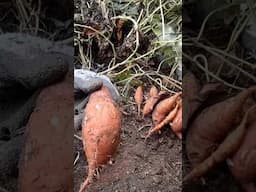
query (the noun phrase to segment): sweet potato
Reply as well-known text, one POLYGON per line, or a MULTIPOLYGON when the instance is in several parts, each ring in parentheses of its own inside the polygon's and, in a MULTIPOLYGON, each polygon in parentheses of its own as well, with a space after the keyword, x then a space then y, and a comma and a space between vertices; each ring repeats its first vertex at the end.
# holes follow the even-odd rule
POLYGON ((152 86, 150 90, 149 95, 151 97, 157 96, 159 92, 157 88, 154 86, 152 86))
POLYGON ((174 107, 175 107, 177 99, 180 97, 181 93, 182 92, 179 92, 174 95, 170 97, 163 100, 157 104, 153 112, 152 117, 154 125, 158 125, 159 123, 165 119, 165 118, 174 107))
POLYGON ((223 91, 222 86, 222 84, 218 83, 209 83, 203 86, 201 86, 198 80, 194 75, 193 73, 189 72, 188 72, 184 75, 183 82, 183 100, 184 98, 183 105, 183 128, 186 129, 190 120, 191 120, 192 115, 196 112, 203 103, 209 96, 214 94, 217 92, 223 91))
MULTIPOLYGON (((69 73, 66 77, 64 81, 54 84, 43 89, 38 96, 34 110, 29 119, 23 137, 23 144, 19 145, 24 147, 19 155, 19 164, 18 191, 21 192, 31 191, 38 192, 61 191, 73 191, 73 159, 72 150, 73 140, 72 138, 73 132, 73 75, 69 73)), ((15 151, 7 151, 11 158, 14 154, 15 151)))
POLYGON ((183 86, 183 106, 184 104, 183 111, 184 115, 183 122, 184 127, 187 127, 187 124, 189 119, 196 109, 197 109, 198 101, 195 101, 195 97, 196 99, 201 88, 199 81, 192 72, 188 72, 184 75, 182 84, 183 86))
POLYGON ((82 134, 84 149, 87 158, 88 166, 88 175, 85 181, 81 186, 80 191, 81 192, 86 188, 88 184, 92 182, 93 176, 96 169, 101 165, 106 164, 117 149, 119 142, 120 138, 121 116, 120 110, 113 100, 109 91, 104 85, 101 89, 93 93, 90 97, 87 105, 85 111, 86 117, 84 120, 82 128, 82 134))
MULTIPOLYGON (((255 105, 248 110, 245 115, 239 126, 230 134, 227 137, 213 153, 205 160, 194 168, 193 169, 189 174, 185 176, 184 181, 185 182, 192 180, 197 179, 203 175, 217 164, 222 162, 228 158, 236 152, 240 146, 244 139, 247 129, 251 122, 252 116, 256 114, 256 105, 255 105)), ((255 175, 256 171, 254 171, 255 175)))
POLYGON ((236 153, 235 153, 231 159, 232 163, 228 165, 230 169, 235 178, 241 183, 249 183, 253 181, 256 181, 256 140, 255 142, 256 136, 256 111, 253 115, 253 121, 250 126, 249 126, 244 139, 240 147, 236 153))
POLYGON ((177 136, 177 137, 181 139, 182 137, 182 105, 180 105, 178 111, 171 124, 171 128, 173 131, 177 136))
POLYGON ((145 104, 143 108, 143 117, 144 117, 150 114, 154 109, 154 108, 159 101, 167 97, 169 95, 165 92, 163 91, 162 90, 159 94, 150 96, 150 98, 146 100, 145 104))
POLYGON ((162 121, 158 124, 152 129, 149 131, 145 139, 149 138, 151 135, 158 131, 164 126, 170 123, 175 117, 178 111, 180 104, 176 103, 176 105, 174 109, 170 111, 168 115, 165 117, 163 121, 162 121))
POLYGON ((141 86, 137 87, 137 88, 134 96, 136 104, 137 104, 138 112, 138 116, 140 116, 141 112, 141 105, 143 101, 143 88, 144 87, 141 86))
POLYGON ((256 92, 256 86, 250 88, 243 91, 239 94, 226 100, 213 105, 203 110, 198 116, 192 123, 188 131, 186 139, 186 148, 187 154, 192 166, 194 166, 206 159, 216 148, 219 143, 221 143, 231 130, 239 124, 242 118, 241 114, 241 111, 245 102, 249 96, 256 92))

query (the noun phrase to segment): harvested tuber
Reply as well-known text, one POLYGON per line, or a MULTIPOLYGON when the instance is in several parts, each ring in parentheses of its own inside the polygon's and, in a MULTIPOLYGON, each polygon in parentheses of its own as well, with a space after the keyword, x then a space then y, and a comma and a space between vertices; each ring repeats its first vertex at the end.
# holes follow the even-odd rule
POLYGON ((162 121, 158 124, 152 129, 149 131, 145 139, 149 138, 151 135, 158 131, 163 127, 171 122, 175 117, 177 113, 180 106, 180 104, 176 102, 175 108, 169 112, 169 114, 165 117, 163 121, 162 121))
POLYGON ((256 85, 243 91, 239 94, 235 96, 204 109, 192 123, 188 131, 186 139, 186 149, 189 161, 191 162, 192 166, 196 166, 208 157, 224 139, 233 128, 237 126, 240 122, 242 118, 241 114, 243 106, 245 102, 252 94, 256 92, 256 85))
POLYGON ((199 82, 198 80, 193 73, 189 72, 188 72, 184 75, 183 82, 183 100, 184 98, 183 105, 183 127, 185 130, 188 126, 188 124, 194 114, 201 106, 207 99, 210 96, 215 94, 216 93, 223 92, 223 88, 222 84, 218 83, 209 83, 201 87, 199 82))
POLYGON ((87 105, 85 111, 86 117, 84 120, 82 127, 82 134, 84 150, 87 158, 88 166, 88 175, 86 179, 81 186, 80 192, 84 191, 88 185, 88 184, 92 182, 95 172, 98 167, 107 163, 112 155, 116 152, 120 139, 121 118, 121 114, 117 105, 112 98, 111 94, 106 86, 102 86, 101 89, 91 94, 87 105))
POLYGON ((180 105, 177 113, 170 125, 171 125, 171 128, 176 135, 179 139, 182 139, 182 106, 180 102, 179 106, 180 105))
POLYGON ((182 84, 183 88, 183 106, 184 104, 183 110, 184 116, 183 120, 183 124, 186 129, 188 121, 188 120, 198 107, 198 102, 196 99, 201 88, 199 81, 192 72, 188 72, 184 75, 182 84))
MULTIPOLYGON (((73 191, 73 154, 72 156, 73 149, 72 147, 73 141, 72 137, 73 133, 73 80, 73 74, 69 73, 66 77, 64 81, 54 84, 43 89, 38 96, 34 110, 30 117, 25 130, 23 143, 19 145, 24 147, 19 155, 19 164, 18 191, 23 192, 31 191, 38 192, 63 191, 73 191)), ((9 151, 10 161, 15 151, 9 151)), ((1 158, 0 160, 5 160, 1 158)))
POLYGON ((149 95, 151 97, 157 96, 159 92, 157 88, 154 86, 152 86, 150 90, 149 95))
POLYGON ((177 99, 180 97, 181 93, 182 92, 179 92, 174 95, 159 102, 155 108, 153 112, 152 117, 154 125, 158 125, 159 123, 165 119, 165 118, 175 106, 176 104, 177 99))
MULTIPOLYGON (((231 164, 229 164, 229 167, 233 175, 237 180, 239 182, 240 182, 245 189, 250 186, 252 186, 249 188, 253 188, 253 185, 248 184, 254 181, 255 183, 256 179, 256 129, 256 110, 251 115, 251 118, 252 122, 247 129, 247 131, 244 139, 242 143, 237 151, 231 158, 231 164)), ((256 191, 256 187, 254 183, 254 191, 256 191)))
POLYGON ((168 94, 166 92, 162 91, 160 93, 154 96, 153 94, 150 98, 147 99, 143 108, 143 117, 144 117, 150 114, 154 109, 154 108, 159 101, 167 97, 168 94))
MULTIPOLYGON (((247 129, 251 122, 252 116, 256 114, 256 105, 252 107, 246 112, 246 113, 240 124, 234 131, 230 133, 227 137, 219 146, 216 151, 213 152, 208 158, 198 165, 193 168, 191 172, 187 175, 185 176, 184 181, 185 182, 186 182, 200 178, 202 176, 215 166, 215 165, 224 161, 236 152, 240 146, 243 141, 246 134, 247 129)), ((256 171, 253 172, 256 173, 256 171)))
POLYGON ((134 96, 136 104, 137 104, 138 112, 138 116, 140 116, 141 112, 141 105, 143 101, 143 88, 144 87, 141 86, 137 87, 137 88, 134 96))

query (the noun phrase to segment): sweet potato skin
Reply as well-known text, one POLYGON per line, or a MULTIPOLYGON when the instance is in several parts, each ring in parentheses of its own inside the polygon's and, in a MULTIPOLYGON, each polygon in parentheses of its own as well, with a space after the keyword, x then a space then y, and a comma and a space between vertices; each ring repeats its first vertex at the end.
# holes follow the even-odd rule
POLYGON ((174 119, 173 120, 172 124, 171 125, 172 130, 176 133, 181 133, 182 131, 182 105, 180 105, 180 107, 174 119))
POLYGON ((87 158, 89 170, 87 179, 85 181, 80 191, 82 191, 91 181, 96 168, 107 163, 111 157, 116 151, 120 141, 121 115, 120 111, 118 107, 113 100, 110 93, 107 88, 103 86, 100 90, 93 93, 90 97, 87 105, 85 111, 86 116, 83 123, 82 134, 84 149, 87 158))
POLYGON ((150 112, 151 114, 158 102, 159 102, 163 99, 167 98, 168 96, 168 94, 166 92, 162 91, 160 91, 160 92, 155 95, 154 95, 155 93, 149 95, 151 96, 147 99, 143 108, 143 117, 144 117, 150 114, 150 112))
POLYGON ((184 75, 183 80, 183 84, 182 82, 183 88, 183 125, 186 129, 188 121, 191 116, 195 111, 198 107, 198 101, 194 100, 196 99, 201 88, 199 81, 192 72, 188 72, 184 75))
POLYGON ((159 102, 156 106, 153 112, 152 117, 154 125, 158 125, 159 123, 165 119, 165 118, 174 107, 175 107, 177 99, 180 97, 181 93, 182 92, 179 92, 174 95, 159 102))
POLYGON ((134 98, 137 105, 138 111, 138 116, 140 116, 141 112, 141 105, 143 101, 143 88, 142 86, 138 86, 135 92, 134 98))
POLYGON ((159 92, 157 88, 154 86, 152 86, 149 92, 149 96, 152 97, 157 96, 159 92))
POLYGON ((247 111, 238 127, 225 138, 225 139, 213 153, 205 160, 194 168, 190 173, 185 176, 184 181, 185 182, 192 180, 197 179, 204 175, 204 174, 215 166, 215 165, 224 161, 236 152, 243 141, 247 130, 248 126, 250 126, 251 120, 253 115, 256 114, 256 105, 255 105, 247 111))
POLYGON ((243 105, 246 100, 250 95, 256 91, 256 87, 254 86, 229 99, 211 106, 203 110, 200 114, 192 123, 188 131, 186 139, 186 149, 188 157, 193 167, 201 162, 207 158, 216 148, 223 140, 227 136, 230 131, 238 125, 242 118, 242 115, 238 115, 243 107, 243 105))
MULTIPOLYGON (((256 140, 255 142, 256 136, 256 122, 255 120, 251 126, 249 126, 249 127, 245 137, 242 144, 238 150, 231 159, 233 165, 229 165, 229 167, 232 173, 237 180, 242 183, 251 182, 256 180, 256 140)), ((256 113, 255 116, 256 118, 256 113)))

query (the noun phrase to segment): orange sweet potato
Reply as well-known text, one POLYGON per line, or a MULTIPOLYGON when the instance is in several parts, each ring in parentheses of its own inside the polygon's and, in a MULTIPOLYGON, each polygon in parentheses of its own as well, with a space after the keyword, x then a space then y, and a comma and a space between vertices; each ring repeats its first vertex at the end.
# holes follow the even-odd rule
POLYGON ((154 125, 158 125, 159 123, 165 119, 165 118, 175 106, 176 104, 177 99, 180 97, 181 93, 182 92, 179 92, 174 95, 170 97, 163 100, 157 104, 153 112, 152 117, 154 125))
POLYGON ((103 165, 107 163, 112 155, 114 154, 118 147, 120 138, 121 116, 120 110, 113 100, 109 91, 104 85, 101 89, 93 93, 90 97, 87 105, 85 111, 86 116, 83 123, 82 128, 82 134, 84 149, 86 156, 88 164, 89 169, 87 178, 81 186, 80 192, 82 192, 92 180, 96 169, 101 165, 103 165))
POLYGON ((183 82, 183 110, 183 128, 186 129, 188 125, 189 122, 194 114, 201 106, 207 99, 210 96, 220 92, 223 92, 223 85, 220 83, 210 83, 206 84, 203 86, 201 86, 198 80, 194 75, 193 73, 189 72, 188 72, 184 75, 183 82))
POLYGON ((154 109, 154 108, 159 101, 167 97, 169 95, 166 92, 162 91, 160 92, 156 95, 154 95, 155 93, 154 94, 150 94, 151 96, 147 99, 143 108, 143 117, 144 117, 150 114, 154 109))
POLYGON ((198 107, 198 101, 195 100, 195 97, 196 99, 201 88, 201 86, 198 79, 197 79, 193 73, 189 72, 188 72, 184 75, 182 84, 183 86, 183 106, 184 104, 183 111, 184 109, 183 114, 184 114, 183 123, 184 127, 187 127, 188 120, 198 107))
MULTIPOLYGON (((255 105, 248 110, 245 115, 239 126, 231 133, 230 133, 220 145, 208 158, 198 165, 193 168, 191 172, 187 175, 185 176, 184 181, 185 182, 196 179, 200 178, 202 176, 208 171, 215 166, 215 165, 224 161, 236 152, 240 146, 243 141, 249 126, 252 122, 253 116, 255 117, 256 111, 256 105, 255 105)), ((256 172, 255 169, 253 172, 255 177, 256 172)), ((255 158, 253 162, 256 160, 255 158)))
MULTIPOLYGON (((237 180, 239 182, 245 186, 246 186, 247 183, 255 182, 256 180, 256 128, 256 111, 253 115, 253 123, 249 126, 244 139, 240 147, 236 153, 235 153, 231 159, 232 164, 229 164, 230 169, 232 173, 237 180)), ((256 187, 254 184, 254 191, 256 191, 256 187)))
POLYGON ((178 111, 171 124, 171 128, 175 134, 176 134, 179 139, 182 139, 182 105, 180 104, 178 111))
POLYGON ((177 104, 177 102, 174 104, 176 104, 174 108, 175 109, 172 109, 166 117, 158 124, 152 129, 149 131, 146 137, 146 139, 150 137, 153 134, 158 131, 166 125, 170 123, 176 116, 178 111, 181 104, 181 100, 179 100, 177 104))
POLYGON ((216 148, 224 139, 228 134, 231 131, 239 124, 243 116, 238 114, 241 114, 242 109, 245 102, 252 94, 256 92, 256 85, 250 88, 243 91, 239 94, 233 97, 226 100, 213 105, 203 110, 198 116, 192 123, 188 131, 186 139, 186 147, 187 155, 193 167, 194 166, 206 159, 216 148))
POLYGON ((151 97, 157 96, 159 91, 158 90, 155 86, 152 86, 150 90, 149 95, 151 97))
POLYGON ((134 98, 137 105, 138 111, 138 116, 140 116, 141 112, 141 105, 143 101, 143 88, 144 87, 141 86, 137 87, 137 88, 135 92, 134 98))

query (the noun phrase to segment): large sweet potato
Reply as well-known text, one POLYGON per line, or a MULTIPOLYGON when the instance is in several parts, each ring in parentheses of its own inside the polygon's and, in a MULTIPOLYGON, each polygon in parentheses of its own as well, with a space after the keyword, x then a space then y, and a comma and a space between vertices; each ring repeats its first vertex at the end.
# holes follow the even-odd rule
POLYGON ((87 105, 85 111, 86 116, 83 123, 82 128, 82 135, 85 153, 87 158, 88 166, 88 175, 86 179, 82 185, 79 191, 83 191, 92 180, 96 169, 101 165, 106 164, 117 149, 119 142, 120 138, 121 118, 121 114, 119 109, 112 98, 108 89, 104 85, 101 89, 93 93, 90 97, 87 105))
POLYGON ((244 140, 246 133, 252 122, 253 116, 255 116, 256 112, 256 105, 255 105, 248 110, 247 111, 238 127, 228 135, 225 139, 212 154, 201 163, 193 168, 191 172, 185 176, 184 181, 185 182, 196 179, 200 178, 202 176, 219 163, 223 162, 224 161, 235 153, 236 153, 238 149, 244 140))
POLYGON ((25 145, 20 156, 19 169, 19 192, 35 191, 39 192, 60 191, 64 191, 69 192, 73 191, 73 150, 72 148, 73 138, 73 78, 71 74, 65 81, 50 86, 42 90, 37 100, 35 109, 31 115, 25 131, 25 145))
POLYGON ((255 86, 241 92, 240 94, 224 101, 211 106, 203 110, 198 116, 192 123, 188 131, 186 139, 186 146, 187 154, 192 166, 194 166, 206 159, 216 148, 223 140, 227 136, 229 132, 239 124, 243 116, 244 115, 239 115, 242 111, 243 106, 248 97, 252 95, 256 90, 255 86))

